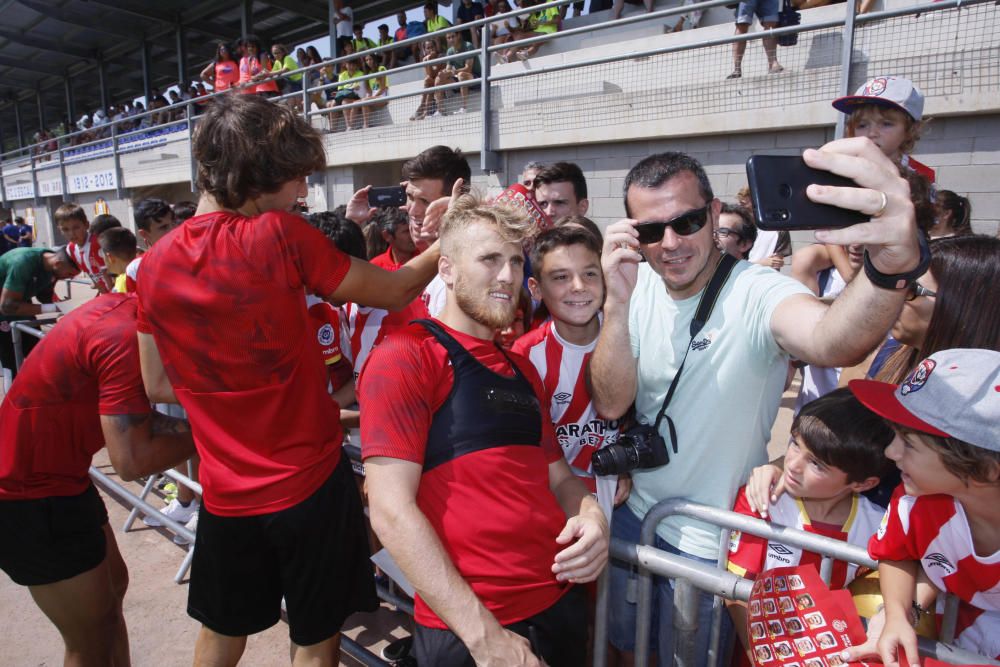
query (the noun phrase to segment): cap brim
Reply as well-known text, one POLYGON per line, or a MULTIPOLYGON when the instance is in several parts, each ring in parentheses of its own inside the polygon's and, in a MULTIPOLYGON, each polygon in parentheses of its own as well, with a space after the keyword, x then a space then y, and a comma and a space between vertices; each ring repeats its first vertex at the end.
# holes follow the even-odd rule
POLYGON ((871 380, 855 379, 848 383, 849 389, 859 401, 869 409, 889 421, 910 429, 941 437, 950 437, 950 435, 915 416, 902 405, 894 393, 899 385, 871 380))
POLYGON ((832 103, 834 108, 846 114, 852 114, 860 105, 875 105, 897 110, 901 111, 913 119, 912 114, 901 105, 893 101, 878 97, 858 96, 847 96, 835 99, 832 103))

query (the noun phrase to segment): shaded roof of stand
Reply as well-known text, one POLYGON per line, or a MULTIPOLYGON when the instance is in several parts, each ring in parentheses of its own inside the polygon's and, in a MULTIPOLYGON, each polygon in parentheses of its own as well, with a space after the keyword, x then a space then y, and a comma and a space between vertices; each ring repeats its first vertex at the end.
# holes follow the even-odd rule
MULTIPOLYGON (((41 126, 37 98, 40 92, 46 127, 56 127, 62 119, 74 120, 101 107, 99 61, 105 62, 109 104, 115 104, 143 96, 142 42, 150 43, 151 87, 164 91, 181 80, 197 80, 198 74, 213 56, 217 40, 234 41, 241 36, 244 3, 250 7, 252 19, 251 31, 267 43, 281 41, 294 45, 328 35, 328 0, 89 0, 0 0, 0 135, 8 146, 16 136, 14 100, 17 100, 26 143, 41 126), (178 69, 177 27, 182 25, 186 52, 186 67, 182 78, 178 69), (68 119, 65 80, 71 84, 76 118, 68 119)), ((356 21, 369 21, 418 4, 419 0, 357 0, 346 3, 353 7, 356 21)))

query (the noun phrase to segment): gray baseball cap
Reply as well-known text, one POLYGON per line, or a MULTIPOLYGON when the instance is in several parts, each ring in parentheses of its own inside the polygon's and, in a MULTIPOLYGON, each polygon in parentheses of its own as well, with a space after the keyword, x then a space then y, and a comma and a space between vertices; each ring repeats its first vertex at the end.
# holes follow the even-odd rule
POLYGON ((1000 352, 981 349, 952 349, 940 351, 922 361, 900 385, 869 380, 852 380, 848 386, 861 403, 884 418, 904 427, 942 437, 951 437, 987 450, 1000 451, 1000 352))
POLYGON ((857 90, 853 96, 847 96, 836 99, 831 103, 836 109, 850 115, 861 105, 872 104, 904 111, 915 121, 921 121, 924 103, 924 96, 908 78, 893 76, 883 76, 870 79, 857 90))

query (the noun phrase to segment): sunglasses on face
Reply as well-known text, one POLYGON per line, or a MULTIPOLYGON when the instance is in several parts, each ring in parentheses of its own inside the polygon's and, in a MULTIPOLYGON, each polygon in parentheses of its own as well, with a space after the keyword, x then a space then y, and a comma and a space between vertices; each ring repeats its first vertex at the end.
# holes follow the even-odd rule
POLYGON ((638 240, 640 244, 649 244, 662 242, 667 226, 671 227, 676 234, 682 236, 689 236, 699 231, 707 223, 709 206, 707 204, 701 208, 686 212, 668 221, 652 221, 639 223, 634 227, 638 233, 638 240))
POLYGON ((912 301, 919 297, 925 297, 932 298, 937 296, 937 293, 929 289, 928 289, 917 283, 913 283, 907 292, 906 299, 908 301, 912 301))

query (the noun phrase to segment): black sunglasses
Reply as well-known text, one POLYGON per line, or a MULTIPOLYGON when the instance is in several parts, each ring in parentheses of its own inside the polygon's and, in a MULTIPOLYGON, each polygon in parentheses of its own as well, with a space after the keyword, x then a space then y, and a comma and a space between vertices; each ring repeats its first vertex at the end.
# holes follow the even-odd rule
POLYGON ((686 212, 668 221, 654 221, 638 223, 635 228, 638 233, 638 240, 640 244, 648 244, 661 242, 665 234, 666 227, 670 226, 679 236, 688 236, 697 232, 707 223, 709 206, 708 204, 700 208, 686 212))
POLYGON ((912 301, 919 297, 924 297, 933 298, 937 296, 936 292, 924 287, 918 283, 914 282, 907 291, 906 300, 908 301, 912 301))

